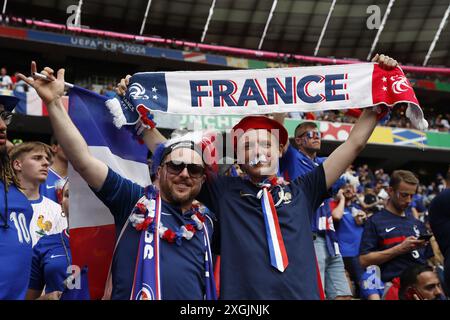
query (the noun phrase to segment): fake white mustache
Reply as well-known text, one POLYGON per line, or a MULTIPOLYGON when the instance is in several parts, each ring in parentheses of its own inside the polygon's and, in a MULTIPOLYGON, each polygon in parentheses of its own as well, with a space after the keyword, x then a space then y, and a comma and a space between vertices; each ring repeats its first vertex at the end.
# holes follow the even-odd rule
POLYGON ((259 164, 260 163, 268 163, 268 160, 266 156, 264 155, 259 155, 261 156, 257 156, 249 162, 249 165, 253 167, 259 164))

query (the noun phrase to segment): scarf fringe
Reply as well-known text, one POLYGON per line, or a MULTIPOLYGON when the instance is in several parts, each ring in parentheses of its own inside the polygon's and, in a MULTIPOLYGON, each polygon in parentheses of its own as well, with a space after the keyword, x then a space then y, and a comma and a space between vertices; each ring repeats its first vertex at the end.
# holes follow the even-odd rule
POLYGON ((113 123, 119 130, 123 125, 127 124, 127 121, 121 107, 121 104, 118 98, 113 98, 106 101, 105 104, 109 111, 113 117, 113 123))

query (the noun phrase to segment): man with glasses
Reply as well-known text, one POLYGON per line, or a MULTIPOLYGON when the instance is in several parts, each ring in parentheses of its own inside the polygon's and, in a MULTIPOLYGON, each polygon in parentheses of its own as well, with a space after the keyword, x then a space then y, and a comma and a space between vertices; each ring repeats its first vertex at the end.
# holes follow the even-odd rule
MULTIPOLYGON (((179 139, 165 142, 157 173, 159 179, 161 216, 161 221, 158 233, 160 237, 159 254, 161 294, 161 299, 178 300, 201 300, 208 296, 206 290, 212 286, 208 274, 209 265, 206 256, 212 234, 213 222, 210 216, 200 214, 192 203, 199 192, 205 179, 205 169, 200 148, 190 139, 179 139)), ((94 191, 97 196, 110 210, 114 217, 117 234, 121 234, 112 260, 112 299, 144 299, 155 298, 155 292, 142 288, 136 296, 133 292, 138 264, 149 257, 155 249, 147 248, 149 237, 154 234, 147 231, 151 221, 143 218, 145 210, 152 210, 151 202, 160 200, 149 196, 151 188, 144 188, 122 177, 111 169, 103 162, 92 156, 84 139, 69 117, 61 100, 64 93, 64 70, 60 69, 57 81, 50 81, 28 78, 22 75, 19 76, 30 85, 34 87, 48 108, 49 116, 55 136, 63 148, 67 158, 82 177, 94 191), (144 247, 144 257, 140 256, 140 243, 144 247), (145 233, 145 243, 140 242, 143 230, 145 233)), ((53 79, 53 69, 46 68, 41 72, 53 79)), ((166 139, 156 133, 155 143, 166 139)), ((33 61, 31 72, 36 72, 36 65, 33 61)))
MULTIPOLYGON (((334 203, 331 198, 327 198, 322 204, 315 213, 311 223, 311 228, 313 233, 314 245, 321 277, 327 299, 349 299, 352 295, 351 290, 345 274, 344 264, 341 256, 332 216, 332 207, 334 203)), ((284 178, 288 180, 294 180, 301 176, 306 174, 321 165, 328 158, 316 156, 321 147, 321 134, 315 122, 305 121, 296 126, 294 138, 295 146, 289 145, 280 161, 280 171, 284 178)), ((278 121, 283 121, 284 116, 278 115, 276 117, 278 121)))
POLYGON ((7 127, 11 120, 12 116, 11 112, 15 107, 19 100, 12 96, 0 95, 0 300, 24 299, 28 286, 28 281, 31 269, 32 243, 29 228, 33 213, 30 203, 20 189, 20 185, 12 169, 8 155, 6 146, 7 138, 7 127))
POLYGON ((376 265, 380 267, 381 271, 381 278, 385 285, 385 295, 392 285, 392 282, 398 283, 397 279, 404 270, 410 266, 418 264, 427 265, 427 259, 432 257, 433 253, 429 241, 429 236, 425 226, 422 222, 418 220, 411 214, 407 214, 406 211, 412 200, 412 198, 416 192, 419 181, 412 172, 403 170, 397 170, 392 173, 390 183, 388 190, 389 197, 385 209, 375 214, 368 219, 365 225, 360 248, 360 263, 364 268, 371 265, 376 265))

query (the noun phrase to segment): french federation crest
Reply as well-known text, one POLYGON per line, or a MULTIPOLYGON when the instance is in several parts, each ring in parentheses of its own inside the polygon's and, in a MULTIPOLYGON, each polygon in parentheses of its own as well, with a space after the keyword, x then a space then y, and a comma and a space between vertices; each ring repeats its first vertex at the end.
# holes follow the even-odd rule
POLYGON ((146 92, 144 87, 139 83, 133 83, 128 90, 129 92, 129 97, 134 100, 142 99, 144 100, 148 100, 149 98, 149 96, 145 94, 146 92))
POLYGON ((399 94, 407 91, 411 89, 413 89, 412 88, 407 79, 404 75, 394 75, 396 76, 391 76, 390 80, 392 81, 391 87, 393 92, 396 94, 399 94))
POLYGON ((138 293, 136 297, 136 300, 155 300, 155 296, 153 291, 150 286, 149 286, 145 283, 144 283, 142 288, 138 293))
POLYGON ((421 233, 417 226, 418 225, 414 225, 413 230, 415 234, 416 237, 419 237, 421 233))

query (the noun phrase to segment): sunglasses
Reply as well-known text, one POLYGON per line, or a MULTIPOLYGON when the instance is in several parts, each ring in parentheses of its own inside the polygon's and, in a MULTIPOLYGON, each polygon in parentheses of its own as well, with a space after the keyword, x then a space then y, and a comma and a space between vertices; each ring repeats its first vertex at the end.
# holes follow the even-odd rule
POLYGON ((305 136, 309 139, 315 138, 320 139, 321 137, 321 133, 318 131, 307 131, 297 137, 301 137, 305 135, 307 135, 305 136))
POLYGON ((9 125, 11 121, 12 117, 12 113, 10 111, 2 110, 4 111, 0 111, 0 118, 4 121, 6 125, 9 125))
POLYGON ((201 165, 195 164, 188 164, 181 162, 177 162, 169 161, 162 164, 167 167, 167 171, 172 174, 177 175, 179 175, 186 167, 191 178, 198 178, 202 176, 205 172, 205 168, 201 165))

